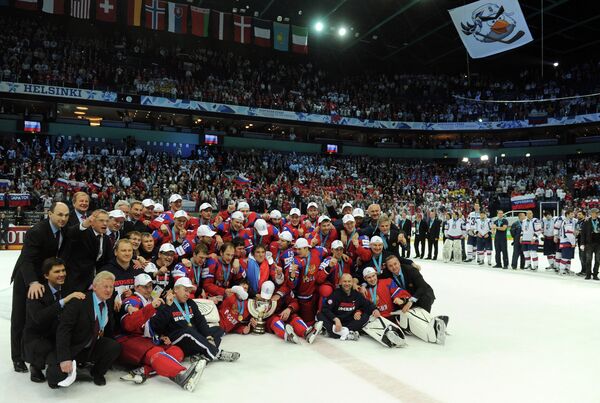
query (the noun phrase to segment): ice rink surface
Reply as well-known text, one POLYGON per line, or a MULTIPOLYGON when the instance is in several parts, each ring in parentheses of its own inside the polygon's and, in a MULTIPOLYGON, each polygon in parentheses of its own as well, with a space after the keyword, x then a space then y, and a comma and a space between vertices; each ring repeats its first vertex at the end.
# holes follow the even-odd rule
MULTIPOLYGON (((50 390, 46 384, 33 384, 28 374, 13 373, 9 351, 10 275, 19 252, 3 250, 0 254, 0 342, 2 346, 0 360, 0 377, 3 381, 2 402, 113 402, 120 401, 153 402, 175 399, 193 399, 199 402, 367 402, 371 403, 399 401, 409 403, 434 402, 546 402, 600 402, 598 379, 600 375, 600 284, 577 277, 562 277, 544 271, 546 259, 542 258, 539 272, 528 272, 496 269, 469 264, 444 264, 440 261, 420 261, 424 277, 433 287, 437 297, 431 313, 450 315, 446 346, 428 344, 409 335, 407 348, 390 350, 365 336, 357 342, 343 342, 319 337, 313 345, 290 345, 270 334, 259 336, 230 335, 223 339, 223 349, 241 352, 240 361, 233 363, 218 362, 209 364, 195 392, 191 395, 166 379, 152 378, 142 385, 124 383, 118 379, 122 372, 112 371, 107 374, 107 386, 99 387, 90 382, 78 382, 66 390, 50 390)), ((579 271, 578 261, 572 270, 579 271)))

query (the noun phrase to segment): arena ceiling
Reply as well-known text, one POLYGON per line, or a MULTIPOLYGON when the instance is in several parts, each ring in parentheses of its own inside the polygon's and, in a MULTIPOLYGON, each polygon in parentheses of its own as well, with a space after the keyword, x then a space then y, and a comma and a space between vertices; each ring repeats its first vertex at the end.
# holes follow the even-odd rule
MULTIPOLYGON (((312 27, 319 20, 324 22, 325 29, 319 36, 311 29, 309 44, 312 54, 337 54, 362 61, 371 60, 375 63, 438 71, 444 69, 463 70, 468 57, 446 10, 466 4, 472 0, 312 0, 199 0, 202 6, 228 11, 245 9, 246 15, 275 20, 278 16, 289 19, 290 23, 312 27), (337 37, 337 28, 343 25, 349 29, 345 38, 337 37)), ((581 62, 600 49, 600 2, 577 0, 519 0, 534 39, 533 42, 518 49, 497 56, 470 62, 492 68, 502 69, 515 64, 541 64, 542 13, 543 17, 544 60, 550 66, 554 61, 565 62, 581 62)))

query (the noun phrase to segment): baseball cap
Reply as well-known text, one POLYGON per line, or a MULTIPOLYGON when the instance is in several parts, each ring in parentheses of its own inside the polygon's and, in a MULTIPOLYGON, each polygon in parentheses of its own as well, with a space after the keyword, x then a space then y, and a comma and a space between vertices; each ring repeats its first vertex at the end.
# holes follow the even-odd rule
POLYGON ((351 215, 351 214, 347 214, 343 216, 342 220, 343 224, 346 224, 348 222, 355 222, 354 216, 351 215))
POLYGON ((239 220, 244 221, 244 217, 242 212, 238 211, 236 211, 231 214, 231 219, 234 220, 239 220))
POLYGON ((282 217, 282 215, 280 211, 278 210, 272 210, 270 214, 270 217, 276 219, 281 219, 282 217))
POLYGON ((380 243, 383 244, 383 241, 381 237, 377 236, 373 236, 370 240, 370 244, 376 243, 380 243))
POLYGON ((352 213, 353 216, 356 217, 365 217, 365 215, 364 211, 360 208, 355 208, 352 213))
POLYGON ((181 277, 175 282, 174 287, 182 286, 186 288, 191 288, 195 289, 196 287, 192 284, 191 280, 187 277, 181 277))
POLYGON ((124 213, 122 210, 118 209, 110 211, 109 216, 111 218, 126 218, 124 213))
POLYGON ((150 262, 148 262, 144 268, 144 272, 147 273, 155 273, 159 270, 158 269, 154 263, 150 262))
POLYGON ((331 248, 334 249, 342 248, 344 247, 343 243, 339 240, 334 240, 331 245, 331 248))
POLYGON ((161 245, 159 249, 159 253, 163 253, 174 252, 176 251, 174 246, 170 243, 165 243, 161 245))
POLYGON ((317 203, 313 202, 310 202, 307 207, 307 209, 313 207, 318 209, 318 207, 317 203))
POLYGON ((279 234, 279 238, 285 241, 292 242, 293 240, 293 235, 288 231, 283 231, 279 234))
POLYGON ((147 208, 155 205, 155 202, 151 199, 145 199, 142 201, 142 205, 147 208))
POLYGON ((290 211, 289 215, 292 216, 292 215, 296 215, 301 216, 301 214, 300 209, 296 208, 292 208, 290 211))
POLYGON ((266 221, 263 219, 257 219, 254 224, 254 227, 257 232, 262 236, 266 236, 268 234, 268 230, 266 221))
POLYGON ((231 288, 231 291, 239 297, 239 299, 244 300, 245 300, 248 298, 248 294, 244 289, 242 286, 236 285, 231 288))
POLYGON ((269 280, 263 283, 261 287, 261 292, 260 294, 261 298, 265 299, 267 300, 271 298, 275 290, 275 286, 273 282, 269 280))
POLYGON ((318 219, 318 224, 320 224, 324 221, 331 221, 331 219, 326 215, 321 215, 318 219))
POLYGON ((202 203, 199 209, 199 211, 202 211, 210 208, 211 209, 212 209, 212 205, 209 203, 202 203))
POLYGON ((189 218, 187 213, 183 210, 177 210, 179 211, 175 212, 174 217, 175 219, 180 218, 184 218, 188 219, 189 218))
POLYGON ((590 213, 596 213, 596 215, 599 211, 599 209, 597 208, 592 208, 590 211, 590 213))
POLYGON ((310 247, 309 243, 308 242, 305 238, 298 238, 295 243, 295 248, 301 248, 310 247))
POLYGON ((134 286, 140 286, 138 285, 144 286, 152 282, 152 278, 147 274, 146 273, 142 273, 135 276, 134 282, 134 286))
POLYGON ((363 271, 363 277, 366 277, 371 274, 376 273, 377 273, 375 269, 372 267, 366 267, 363 271))
POLYGON ((182 200, 182 196, 178 194, 174 194, 170 196, 169 200, 168 200, 170 204, 173 203, 174 203, 179 200, 182 200))
POLYGON ((244 201, 240 202, 239 201, 237 208, 239 210, 244 209, 248 209, 250 208, 248 203, 244 201))
POLYGON ((158 203, 155 203, 153 211, 156 212, 164 212, 164 206, 162 204, 158 203))
POLYGON ((343 203, 342 207, 342 211, 346 208, 348 207, 352 209, 353 205, 348 202, 344 202, 346 203, 343 203))
POLYGON ((197 236, 201 237, 202 236, 206 236, 211 237, 215 235, 217 233, 211 229, 208 225, 200 225, 197 231, 197 236))

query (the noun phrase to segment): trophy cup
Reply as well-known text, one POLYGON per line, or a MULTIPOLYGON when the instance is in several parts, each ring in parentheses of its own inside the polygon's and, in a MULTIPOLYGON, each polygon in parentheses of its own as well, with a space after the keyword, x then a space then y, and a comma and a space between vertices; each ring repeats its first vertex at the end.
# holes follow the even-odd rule
POLYGON ((257 299, 248 299, 248 310, 252 317, 256 319, 257 324, 253 331, 254 334, 265 334, 265 320, 272 315, 277 307, 277 302, 270 299, 266 300, 261 298, 257 295, 257 299))

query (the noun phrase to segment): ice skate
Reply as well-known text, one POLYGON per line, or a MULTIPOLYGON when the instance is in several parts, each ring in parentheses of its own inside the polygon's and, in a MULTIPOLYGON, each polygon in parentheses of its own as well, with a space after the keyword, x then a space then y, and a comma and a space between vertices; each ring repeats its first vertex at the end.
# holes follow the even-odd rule
POLYGON ((346 337, 341 340, 354 341, 358 341, 360 337, 359 333, 356 331, 350 331, 346 337))
POLYGON ((207 361, 202 359, 192 364, 185 370, 181 373, 170 379, 187 391, 193 392, 200 379, 205 367, 206 367, 207 361))
POLYGON ((436 334, 436 343, 442 345, 446 344, 445 343, 446 335, 446 325, 445 321, 441 318, 437 316, 434 320, 434 326, 436 334))
POLYGON ((136 384, 141 384, 145 382, 147 378, 143 367, 140 367, 135 369, 120 377, 121 380, 135 383, 136 384))
POLYGON ((316 321, 313 326, 309 327, 305 333, 304 337, 306 341, 310 344, 312 344, 315 340, 317 335, 321 334, 323 326, 323 322, 321 321, 316 321))
POLYGON ((291 343, 295 344, 299 344, 300 342, 299 338, 294 331, 293 327, 289 324, 286 324, 285 327, 284 340, 291 343))
POLYGON ((240 357, 240 353, 236 352, 231 352, 223 350, 220 350, 216 358, 220 361, 233 362, 239 359, 240 357))

